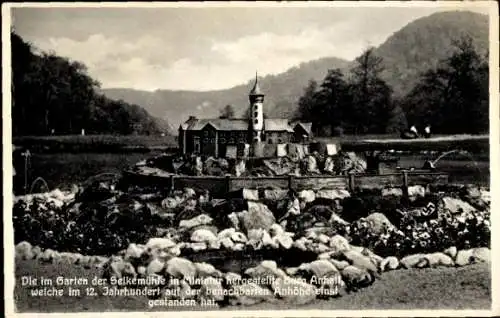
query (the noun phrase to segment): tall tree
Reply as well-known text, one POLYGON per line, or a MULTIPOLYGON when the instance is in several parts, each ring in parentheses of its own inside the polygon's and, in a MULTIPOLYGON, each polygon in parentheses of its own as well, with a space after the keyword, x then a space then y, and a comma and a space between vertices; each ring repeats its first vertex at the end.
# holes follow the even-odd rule
POLYGON ((233 109, 232 105, 227 105, 220 111, 220 115, 219 118, 224 119, 230 119, 234 118, 235 114, 234 107, 233 109))
POLYGON ((356 134, 371 133, 385 133, 392 113, 392 90, 386 82, 381 79, 380 75, 383 70, 383 59, 375 55, 373 48, 369 48, 360 56, 355 61, 355 66, 351 69, 350 86, 350 94, 352 97, 352 109, 350 115, 350 121, 353 125, 352 129, 352 133, 356 134))
POLYGON ((159 133, 158 121, 150 116, 145 110, 138 106, 129 104, 123 101, 113 101, 97 93, 99 83, 88 75, 86 67, 81 63, 61 57, 49 52, 35 53, 33 47, 12 31, 11 33, 12 53, 12 101, 13 135, 49 135, 53 130, 58 134, 70 134, 79 133, 81 129, 94 133, 118 133, 122 134, 139 133, 159 133))
POLYGON ((334 69, 332 70, 328 70, 327 74, 321 85, 321 87, 317 95, 317 109, 318 121, 325 130, 332 132, 334 128, 349 125, 350 117, 350 107, 351 99, 348 85, 344 79, 344 76, 340 69, 334 69))
POLYGON ((442 61, 436 69, 430 70, 423 74, 420 81, 410 93, 405 97, 405 108, 412 121, 423 123, 422 118, 433 126, 434 131, 444 133, 483 133, 489 131, 489 122, 488 118, 489 108, 489 78, 488 59, 479 55, 473 45, 471 37, 464 37, 454 42, 455 52, 448 58, 442 61))

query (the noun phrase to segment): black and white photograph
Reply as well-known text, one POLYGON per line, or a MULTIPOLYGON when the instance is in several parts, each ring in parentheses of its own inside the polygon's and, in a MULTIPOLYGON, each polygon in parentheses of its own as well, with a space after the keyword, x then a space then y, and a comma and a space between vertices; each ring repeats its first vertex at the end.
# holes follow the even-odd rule
POLYGON ((14 313, 81 313, 158 313, 203 315, 264 316, 380 315, 417 316, 426 314, 485 316, 500 314, 494 295, 496 287, 493 218, 499 169, 498 5, 495 1, 361 2, 296 2, 60 3, 11 3, 2 5, 3 132, 5 304, 14 313))

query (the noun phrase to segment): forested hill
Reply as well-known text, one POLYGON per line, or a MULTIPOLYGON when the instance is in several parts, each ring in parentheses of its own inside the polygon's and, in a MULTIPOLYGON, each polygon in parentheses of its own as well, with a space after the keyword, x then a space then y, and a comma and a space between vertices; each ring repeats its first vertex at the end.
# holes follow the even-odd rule
POLYGON ((170 127, 164 119, 159 119, 152 116, 141 106, 123 101, 110 99, 99 92, 99 83, 88 75, 86 67, 82 63, 58 56, 53 53, 37 52, 35 48, 11 31, 12 61, 12 118, 13 136, 21 135, 78 134, 84 129, 87 134, 103 133, 112 134, 152 134, 169 133, 170 127))
MULTIPOLYGON (((200 117, 217 117, 224 106, 229 104, 233 106, 237 117, 241 117, 248 108, 248 93, 253 85, 254 79, 250 79, 246 84, 233 87, 229 89, 213 91, 187 91, 159 90, 152 92, 130 89, 103 89, 103 93, 107 96, 124 100, 133 103, 137 103, 142 105, 155 116, 168 118, 170 123, 177 128, 180 123, 192 115, 200 117)), ((270 75, 259 78, 259 84, 266 93, 266 114, 270 117, 293 117, 298 97, 303 93, 304 88, 307 84, 309 79, 313 78, 319 81, 325 77, 329 68, 345 68, 349 65, 348 61, 333 57, 328 57, 304 63, 290 69, 283 73, 275 75, 270 75)))
POLYGON ((465 36, 473 40, 472 44, 480 55, 484 55, 488 52, 489 44, 489 24, 488 17, 481 14, 465 11, 437 13, 415 20, 392 35, 373 52, 378 56, 383 58, 384 70, 380 76, 392 87, 396 96, 403 96, 411 91, 419 79, 419 75, 438 66, 439 61, 451 55, 454 48, 454 42, 465 36))
MULTIPOLYGON (((482 54, 488 50, 488 17, 482 14, 464 11, 454 11, 433 14, 413 21, 390 36, 383 44, 376 48, 373 53, 383 59, 384 70, 380 76, 393 89, 395 98, 407 95, 419 81, 421 74, 436 67, 440 61, 450 56, 454 47, 451 43, 465 36, 470 36, 477 51, 482 54)), ((247 85, 243 85, 224 90, 206 92, 161 90, 150 92, 127 89, 107 89, 102 91, 109 97, 118 98, 142 105, 155 116, 166 116, 172 125, 176 126, 190 115, 209 117, 218 115, 220 110, 230 103, 239 115, 247 106, 247 94, 252 85, 250 81, 247 85)), ((306 62, 283 73, 262 78, 261 82, 266 94, 266 112, 269 117, 291 117, 297 112, 299 99, 310 79, 320 82, 326 76, 328 69, 339 68, 345 72, 357 63, 331 57, 306 62)))

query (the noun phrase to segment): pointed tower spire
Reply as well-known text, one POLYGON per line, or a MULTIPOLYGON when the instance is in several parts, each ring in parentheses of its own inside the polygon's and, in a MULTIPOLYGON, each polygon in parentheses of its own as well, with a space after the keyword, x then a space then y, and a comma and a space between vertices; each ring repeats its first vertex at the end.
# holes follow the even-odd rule
POLYGON ((262 92, 258 83, 258 75, 256 70, 255 81, 254 85, 249 95, 252 96, 263 96, 264 94, 262 92))

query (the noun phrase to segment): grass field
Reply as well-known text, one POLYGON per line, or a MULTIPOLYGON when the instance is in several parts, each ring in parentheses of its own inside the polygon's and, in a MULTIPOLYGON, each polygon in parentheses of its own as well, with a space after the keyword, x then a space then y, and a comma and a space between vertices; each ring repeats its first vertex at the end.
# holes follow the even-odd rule
MULTIPOLYGON (((371 286, 356 293, 349 294, 337 299, 321 300, 302 306, 286 303, 264 303, 257 305, 245 307, 228 307, 223 310, 251 310, 302 309, 334 310, 419 309, 475 309, 488 310, 491 306, 491 277, 489 265, 481 264, 460 268, 450 268, 407 270, 400 270, 384 273, 381 279, 377 281, 371 286)), ((100 273, 96 270, 92 270, 74 266, 63 267, 50 264, 41 265, 34 261, 17 261, 16 266, 16 285, 14 297, 18 312, 43 312, 124 311, 142 311, 153 310, 157 311, 180 310, 205 310, 201 308, 174 308, 162 307, 148 308, 146 297, 125 297, 85 296, 85 287, 81 287, 82 293, 81 297, 34 297, 30 295, 28 287, 20 287, 21 276, 52 278, 54 281, 57 276, 68 278, 86 277, 91 279, 100 273)), ((96 291, 102 294, 102 288, 97 287, 96 291)))
MULTIPOLYGON (((47 183, 50 189, 58 187, 64 189, 70 188, 72 184, 82 182, 93 176, 102 173, 119 173, 139 161, 154 154, 150 153, 128 152, 130 153, 34 153, 30 159, 30 163, 28 171, 28 187, 31 187, 32 182, 39 177, 43 178, 47 183)), ((14 178, 14 189, 15 193, 23 193, 24 183, 24 158, 18 156, 14 158, 14 167, 16 171, 16 175, 14 178)))
POLYGON ((65 136, 26 136, 13 138, 13 143, 16 147, 23 148, 27 148, 32 151, 41 152, 64 152, 68 151, 75 152, 124 152, 139 151, 146 152, 152 150, 163 150, 178 146, 174 136, 140 136, 132 135, 128 136, 118 135, 67 135, 65 136))

